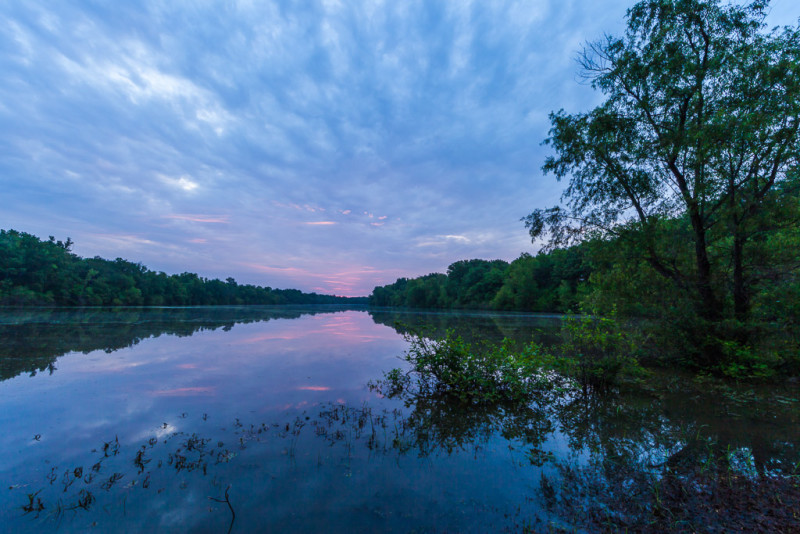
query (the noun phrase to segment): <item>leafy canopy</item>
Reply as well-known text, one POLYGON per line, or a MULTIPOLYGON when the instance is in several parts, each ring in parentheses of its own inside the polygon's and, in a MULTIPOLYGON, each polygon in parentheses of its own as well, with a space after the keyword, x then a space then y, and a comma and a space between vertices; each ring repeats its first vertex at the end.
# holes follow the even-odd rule
POLYGON ((718 321, 725 299, 731 295, 738 318, 746 317, 754 287, 759 283, 758 272, 749 265, 748 251, 755 237, 784 223, 797 223, 797 204, 787 211, 782 203, 787 194, 796 199, 800 153, 800 29, 791 27, 765 31, 763 22, 768 2, 758 1, 746 6, 722 5, 716 0, 643 0, 628 11, 628 28, 623 38, 608 36, 599 42, 588 44, 579 58, 583 76, 607 97, 604 103, 587 113, 569 114, 562 110, 551 115, 552 128, 546 141, 557 153, 546 160, 543 170, 569 180, 559 207, 535 211, 524 219, 533 239, 548 235, 550 247, 560 247, 589 236, 614 237, 635 241, 642 256, 655 271, 694 294, 701 317, 718 321), (678 219, 687 227, 688 240, 679 248, 660 248, 658 239, 666 221, 678 219))

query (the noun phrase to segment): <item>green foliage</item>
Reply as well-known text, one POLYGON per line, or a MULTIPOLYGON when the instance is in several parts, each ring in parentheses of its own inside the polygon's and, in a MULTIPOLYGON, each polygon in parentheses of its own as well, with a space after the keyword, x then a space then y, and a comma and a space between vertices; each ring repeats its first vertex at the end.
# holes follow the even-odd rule
POLYGON ((308 294, 292 289, 281 290, 251 285, 240 285, 230 277, 226 282, 202 278, 192 272, 173 275, 151 271, 142 265, 118 258, 112 261, 99 258, 81 258, 71 252, 72 240, 57 241, 52 236, 46 242, 30 234, 13 230, 0 230, 0 305, 13 306, 46 305, 71 306, 161 306, 265 304, 330 304, 363 301, 313 293, 308 294))
POLYGON ((763 351, 756 351, 751 347, 732 340, 724 340, 723 345, 723 358, 719 368, 720 373, 724 376, 736 379, 762 379, 771 378, 775 375, 777 363, 775 355, 767 354, 763 351))
POLYGON ((510 264, 500 260, 461 260, 450 265, 446 274, 431 274, 413 279, 402 278, 389 285, 376 287, 370 297, 370 304, 377 306, 388 306, 418 308, 440 308, 485 309, 546 312, 565 312, 577 305, 581 288, 591 274, 584 245, 571 248, 533 256, 524 253, 510 264))
MULTIPOLYGON (((532 213, 525 221, 533 239, 548 233, 552 248, 594 237, 612 240, 623 249, 636 252, 634 263, 643 263, 672 286, 669 301, 681 300, 718 341, 703 346, 704 358, 720 362, 727 350, 721 321, 733 318, 742 323, 753 319, 755 300, 762 287, 792 276, 797 271, 797 249, 785 249, 773 260, 767 252, 777 232, 797 226, 800 216, 797 201, 800 141, 800 28, 787 27, 767 32, 763 24, 768 2, 722 6, 718 0, 643 0, 629 10, 626 34, 588 45, 581 57, 584 76, 607 97, 604 103, 589 112, 572 115, 560 111, 551 115, 552 127, 548 141, 557 154, 546 161, 543 169, 569 181, 564 197, 565 205, 532 213)), ((700 337, 701 331, 686 332, 690 337, 700 337)))
POLYGON ((625 379, 639 378, 644 372, 638 363, 637 354, 641 346, 634 331, 620 326, 615 315, 606 316, 574 315, 565 317, 561 331, 561 341, 549 352, 536 343, 518 344, 506 338, 499 344, 469 343, 449 329, 442 339, 432 339, 414 334, 404 335, 411 345, 403 357, 411 366, 407 373, 395 368, 384 376, 383 390, 391 396, 415 386, 417 397, 452 397, 469 404, 529 402, 534 396, 543 392, 557 390, 562 387, 561 377, 572 379, 580 385, 584 391, 606 391, 625 379))
POLYGON ((604 391, 618 384, 620 379, 639 377, 643 372, 636 356, 640 346, 636 341, 632 330, 623 328, 616 319, 616 312, 606 316, 588 315, 590 314, 565 316, 561 331, 562 339, 556 350, 558 356, 554 361, 555 368, 564 374, 575 379, 585 391, 590 389, 604 391))
MULTIPOLYGON (((404 357, 411 367, 409 373, 415 377, 422 396, 439 395, 456 398, 465 403, 474 404, 529 401, 533 395, 547 384, 548 378, 542 370, 543 365, 549 358, 537 344, 530 344, 517 351, 512 341, 504 340, 501 344, 480 346, 465 342, 460 336, 456 336, 452 330, 448 330, 445 339, 435 340, 416 335, 405 336, 411 344, 404 357)), ((409 386, 409 375, 397 369, 388 373, 385 377, 395 390, 409 386)))

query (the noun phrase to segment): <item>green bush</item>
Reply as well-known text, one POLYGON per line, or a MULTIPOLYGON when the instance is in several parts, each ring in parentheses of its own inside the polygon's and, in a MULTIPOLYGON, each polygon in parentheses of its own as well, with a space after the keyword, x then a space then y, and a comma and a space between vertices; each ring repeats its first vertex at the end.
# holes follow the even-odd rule
POLYGON ((537 344, 532 343, 517 350, 512 341, 506 340, 496 345, 476 345, 465 342, 460 336, 456 336, 452 330, 448 330, 445 339, 435 340, 416 335, 407 336, 410 346, 403 358, 412 367, 405 375, 399 370, 392 370, 384 377, 394 387, 403 387, 404 376, 415 375, 420 391, 423 395, 439 394, 455 397, 466 403, 489 403, 527 401, 547 384, 549 379, 543 368, 549 357, 537 344))
POLYGON ((556 350, 558 356, 553 362, 555 369, 563 374, 576 380, 585 392, 590 389, 604 391, 618 384, 620 379, 638 377, 644 372, 636 356, 639 346, 633 333, 621 327, 617 320, 615 309, 610 315, 602 316, 589 314, 565 316, 561 330, 562 339, 556 350))

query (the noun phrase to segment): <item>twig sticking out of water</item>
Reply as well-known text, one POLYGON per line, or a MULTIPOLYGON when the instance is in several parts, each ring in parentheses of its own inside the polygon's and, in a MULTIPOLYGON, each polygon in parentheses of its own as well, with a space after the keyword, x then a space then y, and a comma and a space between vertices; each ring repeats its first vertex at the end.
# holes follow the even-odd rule
POLYGON ((229 484, 226 489, 224 495, 224 499, 220 499, 212 497, 209 497, 209 501, 210 500, 221 503, 226 503, 229 508, 231 512, 232 516, 231 522, 228 530, 228 534, 231 534, 235 519, 235 512, 229 499, 229 492, 231 485, 229 484))

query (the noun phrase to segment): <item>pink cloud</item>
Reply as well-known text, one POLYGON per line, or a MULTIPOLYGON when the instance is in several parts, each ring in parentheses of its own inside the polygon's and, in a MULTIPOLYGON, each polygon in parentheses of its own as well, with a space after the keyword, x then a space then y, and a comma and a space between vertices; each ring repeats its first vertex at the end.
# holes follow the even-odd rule
POLYGON ((337 223, 333 221, 320 221, 316 222, 306 222, 302 224, 309 225, 316 225, 323 226, 332 225, 336 225, 337 223))
POLYGON ((328 391, 332 388, 324 386, 323 386, 302 386, 300 387, 294 388, 298 390, 311 391, 328 391))
POLYGON ((333 293, 346 296, 361 296, 369 294, 374 286, 392 281, 401 275, 401 271, 391 269, 387 270, 354 264, 348 265, 341 265, 318 264, 311 268, 282 267, 253 263, 241 262, 240 265, 259 272, 279 275, 283 275, 295 281, 303 283, 307 290, 323 293, 333 293))

